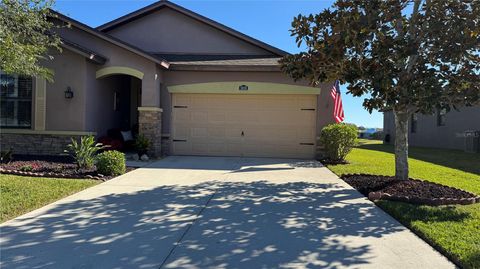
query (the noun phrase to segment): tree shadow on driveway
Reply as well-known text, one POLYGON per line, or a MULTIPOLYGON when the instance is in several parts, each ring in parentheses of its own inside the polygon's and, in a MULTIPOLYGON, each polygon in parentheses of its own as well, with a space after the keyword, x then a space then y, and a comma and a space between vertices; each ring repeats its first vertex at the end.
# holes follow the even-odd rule
POLYGON ((357 239, 380 238, 406 230, 372 204, 365 201, 357 191, 339 185, 301 182, 277 184, 264 181, 246 182, 223 182, 213 180, 199 184, 184 186, 163 186, 126 194, 111 194, 87 200, 73 200, 60 203, 38 216, 21 218, 1 225, 1 268, 159 268, 162 263, 164 268, 292 268, 315 268, 357 267, 370 262, 375 255, 367 241, 357 239))
POLYGON ((382 212, 369 203, 360 201, 358 192, 332 184, 321 184, 301 182, 281 184, 273 184, 263 181, 250 182, 226 182, 217 191, 204 212, 166 262, 164 268, 323 268, 356 267, 369 263, 373 255, 370 246, 361 240, 354 242, 358 238, 380 238, 406 229, 384 216, 382 212))

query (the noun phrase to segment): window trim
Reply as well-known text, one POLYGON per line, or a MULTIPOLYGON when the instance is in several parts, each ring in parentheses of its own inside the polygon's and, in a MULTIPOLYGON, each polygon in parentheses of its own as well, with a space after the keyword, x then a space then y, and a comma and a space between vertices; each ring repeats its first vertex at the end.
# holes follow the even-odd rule
MULTIPOLYGON (((31 106, 30 111, 30 125, 28 126, 22 126, 2 125, 0 123, 0 128, 5 129, 29 130, 30 130, 34 128, 35 112, 34 113, 35 107, 35 97, 36 79, 35 77, 31 77, 32 81, 31 82, 31 87, 32 87, 31 91, 30 106, 31 106)), ((10 74, 6 73, 1 70, 0 71, 0 75, 20 76, 21 75, 14 74, 10 74)))
POLYGON ((33 112, 32 119, 32 129, 41 131, 45 130, 46 124, 46 93, 47 95, 46 86, 46 78, 34 77, 34 83, 33 102, 32 100, 33 105, 32 114, 33 112))

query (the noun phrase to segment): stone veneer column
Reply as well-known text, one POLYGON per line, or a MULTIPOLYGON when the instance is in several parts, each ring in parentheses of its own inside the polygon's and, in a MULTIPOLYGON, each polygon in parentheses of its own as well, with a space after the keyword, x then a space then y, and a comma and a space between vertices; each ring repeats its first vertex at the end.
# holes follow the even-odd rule
POLYGON ((162 109, 158 107, 138 107, 139 115, 139 133, 143 135, 150 140, 151 145, 148 154, 153 157, 161 157, 161 119, 162 109))

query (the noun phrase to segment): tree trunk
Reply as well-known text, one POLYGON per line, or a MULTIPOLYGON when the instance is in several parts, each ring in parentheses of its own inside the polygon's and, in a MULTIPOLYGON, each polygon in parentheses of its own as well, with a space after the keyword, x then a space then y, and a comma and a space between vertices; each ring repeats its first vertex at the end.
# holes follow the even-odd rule
POLYGON ((402 111, 394 111, 395 121, 395 176, 397 180, 408 180, 409 176, 408 157, 408 125, 409 113, 402 111))

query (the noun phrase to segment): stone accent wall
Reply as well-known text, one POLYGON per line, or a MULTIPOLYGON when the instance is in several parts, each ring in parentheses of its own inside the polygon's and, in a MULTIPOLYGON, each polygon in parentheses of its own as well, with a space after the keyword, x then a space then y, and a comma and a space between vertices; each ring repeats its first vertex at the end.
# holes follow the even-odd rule
POLYGON ((170 141, 171 141, 169 136, 162 136, 161 144, 162 148, 161 147, 162 156, 167 156, 171 154, 170 149, 170 141))
POLYGON ((145 137, 149 139, 151 143, 150 148, 148 154, 152 157, 158 157, 162 156, 161 147, 162 149, 161 134, 161 109, 152 107, 152 108, 139 107, 139 133, 144 135, 145 137))
POLYGON ((72 137, 80 138, 80 136, 64 135, 40 134, 18 134, 0 133, 0 147, 2 151, 6 151, 12 149, 14 154, 44 155, 55 155, 64 154, 64 149, 65 151, 67 145, 70 144, 72 137))

